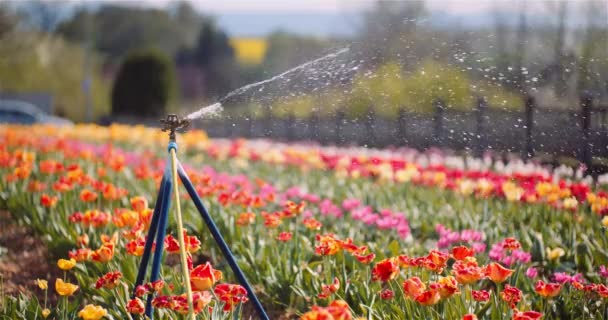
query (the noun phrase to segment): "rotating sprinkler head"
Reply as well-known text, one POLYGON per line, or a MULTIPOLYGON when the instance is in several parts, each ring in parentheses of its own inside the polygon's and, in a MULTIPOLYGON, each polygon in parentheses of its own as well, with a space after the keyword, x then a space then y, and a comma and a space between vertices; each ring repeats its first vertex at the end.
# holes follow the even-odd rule
POLYGON ((181 119, 175 114, 168 114, 166 118, 160 120, 162 127, 163 132, 169 131, 170 141, 175 141, 176 138, 175 133, 178 130, 185 130, 190 124, 189 120, 185 119, 181 119))

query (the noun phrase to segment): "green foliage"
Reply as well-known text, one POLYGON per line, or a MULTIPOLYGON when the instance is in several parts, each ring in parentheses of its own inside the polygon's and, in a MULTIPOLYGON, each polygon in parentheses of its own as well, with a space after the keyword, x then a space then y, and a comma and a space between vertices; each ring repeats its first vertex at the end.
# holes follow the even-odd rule
MULTIPOLYGON (((86 101, 82 88, 84 77, 82 66, 84 66, 85 52, 82 48, 72 45, 56 37, 25 32, 13 32, 0 37, 0 56, 4 57, 0 61, 0 91, 23 92, 41 91, 52 93, 56 111, 75 121, 85 121, 86 108, 85 110, 86 101)), ((100 69, 97 57, 92 54, 89 58, 91 69, 91 93, 94 118, 109 113, 107 99, 108 85, 100 75, 100 69)))
POLYGON ((417 71, 407 78, 404 84, 407 100, 408 109, 418 111, 424 112, 432 110, 433 102, 437 99, 441 99, 447 108, 466 111, 471 109, 474 101, 470 91, 471 85, 471 81, 465 73, 456 68, 431 60, 426 60, 417 71))
POLYGON ((117 115, 129 115, 143 117, 160 116, 164 114, 167 105, 175 96, 175 78, 173 65, 167 57, 161 53, 156 51, 142 51, 130 54, 124 61, 116 78, 112 91, 112 114, 117 115))
POLYGON ((263 64, 263 69, 272 74, 281 72, 305 62, 327 49, 331 45, 329 41, 310 37, 299 36, 282 31, 278 31, 269 35, 267 39, 268 43, 268 48, 266 52, 263 64))
POLYGON ((396 110, 402 106, 407 99, 406 93, 404 90, 405 83, 401 67, 398 63, 390 62, 381 66, 370 75, 358 75, 354 82, 353 87, 349 112, 353 116, 363 116, 371 105, 382 115, 396 114, 396 110))
POLYGON ((282 117, 293 114, 297 117, 306 117, 316 110, 322 116, 330 116, 340 109, 344 110, 349 117, 356 118, 364 116, 370 107, 374 107, 379 116, 388 117, 395 117, 401 107, 410 112, 427 113, 433 112, 433 102, 440 98, 448 109, 463 111, 470 111, 474 108, 477 97, 482 97, 487 100, 489 107, 494 108, 520 110, 522 103, 521 96, 505 89, 498 85, 488 84, 480 84, 470 79, 466 73, 452 66, 430 59, 425 61, 413 72, 405 72, 401 65, 395 61, 387 62, 371 72, 362 72, 355 77, 350 91, 331 89, 319 92, 314 95, 300 95, 278 99, 272 103, 272 111, 275 116, 282 117))
POLYGON ((192 14, 193 8, 185 2, 179 2, 174 15, 168 11, 157 9, 111 5, 105 5, 93 13, 84 9, 76 13, 71 19, 64 22, 58 26, 57 32, 70 41, 81 43, 91 41, 95 49, 106 55, 112 60, 122 58, 129 52, 143 48, 152 47, 156 48, 171 56, 175 54, 180 47, 192 45, 195 39, 192 29, 196 30, 202 19, 198 16, 192 14))

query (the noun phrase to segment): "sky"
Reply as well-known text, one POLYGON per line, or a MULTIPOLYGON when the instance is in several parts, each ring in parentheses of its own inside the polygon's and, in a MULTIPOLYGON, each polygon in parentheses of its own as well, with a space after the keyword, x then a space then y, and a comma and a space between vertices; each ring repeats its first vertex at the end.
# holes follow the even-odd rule
MULTIPOLYGON (((373 0, 219 0, 191 0, 194 6, 204 11, 218 14, 225 13, 298 13, 308 12, 323 13, 359 12, 373 5, 377 1, 373 0)), ((506 10, 517 10, 520 1, 516 0, 427 0, 426 5, 431 10, 439 10, 449 12, 453 14, 464 14, 490 12, 495 9, 506 10)), ((163 7, 172 2, 174 0, 141 0, 132 2, 148 6, 163 7)), ((528 0, 526 6, 533 11, 548 1, 534 0, 528 0)), ((126 2, 123 0, 107 0, 105 1, 126 2)), ((554 0, 551 2, 557 2, 560 0, 554 0)), ((576 2, 576 0, 570 0, 570 2, 576 2)))
MULTIPOLYGON (((230 36, 245 37, 255 37, 264 36, 277 29, 304 34, 322 36, 348 36, 356 33, 362 17, 361 13, 373 6, 377 0, 190 0, 198 11, 215 16, 218 23, 230 36)), ((531 22, 546 18, 552 7, 562 0, 426 0, 425 4, 429 15, 427 21, 438 26, 458 26, 474 28, 489 26, 495 21, 495 12, 500 11, 510 21, 516 23, 520 7, 524 5, 529 16, 534 18, 531 22)), ((71 0, 70 3, 78 5, 82 3, 116 3, 133 6, 165 8, 171 5, 175 0, 71 0)), ((582 11, 581 0, 568 0, 570 12, 582 11)), ((608 11, 608 0, 592 0, 605 3, 608 11)))

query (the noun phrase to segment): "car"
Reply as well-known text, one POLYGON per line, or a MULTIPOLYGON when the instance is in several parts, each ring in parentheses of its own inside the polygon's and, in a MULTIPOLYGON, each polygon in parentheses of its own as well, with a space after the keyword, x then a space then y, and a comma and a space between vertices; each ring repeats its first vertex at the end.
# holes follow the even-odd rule
POLYGON ((27 102, 16 100, 4 100, 0 99, 0 123, 6 123, 27 125, 32 124, 49 124, 59 126, 68 126, 73 125, 73 122, 67 119, 47 114, 37 107, 27 102))

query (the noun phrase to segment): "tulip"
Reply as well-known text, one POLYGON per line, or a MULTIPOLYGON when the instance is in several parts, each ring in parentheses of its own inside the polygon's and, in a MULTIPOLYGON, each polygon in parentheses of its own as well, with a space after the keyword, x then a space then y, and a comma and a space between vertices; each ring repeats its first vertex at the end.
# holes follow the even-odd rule
POLYGON ((439 291, 433 289, 429 289, 416 297, 415 300, 417 302, 424 306, 428 306, 433 305, 439 302, 441 298, 439 291))
POLYGON ((519 311, 516 311, 512 319, 515 320, 535 320, 539 319, 543 316, 541 313, 534 311, 527 311, 523 312, 519 311))
POLYGON ((373 267, 372 272, 372 280, 377 281, 379 280, 385 282, 396 278, 399 273, 399 266, 395 258, 388 258, 379 262, 373 267))
POLYGON ((485 267, 484 272, 485 276, 492 280, 495 283, 500 283, 504 282, 507 278, 509 278, 514 271, 515 270, 508 269, 497 263, 492 263, 485 267))
POLYGON ((490 298, 490 294, 489 292, 485 290, 481 290, 477 291, 478 290, 472 290, 472 294, 473 300, 480 302, 485 302, 489 300, 490 298))
POLYGON ((403 286, 404 293, 409 297, 409 298, 414 299, 419 295, 426 289, 426 285, 422 282, 420 278, 416 277, 412 277, 404 281, 403 286))
POLYGON ((97 193, 87 189, 83 189, 80 193, 80 197, 81 201, 86 202, 92 202, 96 201, 98 197, 97 193))
POLYGON ((58 201, 58 197, 52 196, 50 196, 46 194, 42 194, 40 198, 40 204, 45 207, 50 208, 54 207, 57 203, 58 201))
POLYGON ((148 208, 148 203, 145 197, 141 196, 137 196, 130 199, 130 202, 132 209, 138 212, 140 212, 148 208))
POLYGON ((95 305, 91 304, 89 304, 79 311, 78 315, 85 320, 98 320, 102 318, 106 315, 107 315, 107 311, 103 308, 100 306, 95 305))
POLYGON ((145 306, 142 300, 136 297, 130 300, 129 301, 127 305, 127 311, 132 314, 136 314, 140 315, 144 313, 145 311, 145 306))
POLYGON ((218 281, 222 279, 222 272, 217 270, 213 269, 210 263, 206 262, 204 265, 199 265, 193 269, 190 273, 190 278, 193 290, 198 291, 203 291, 208 290, 218 281))
POLYGON ((550 260, 556 260, 565 255, 565 251, 561 248, 557 247, 553 249, 549 248, 546 249, 547 254, 547 258, 550 260))
POLYGON ((510 286, 511 285, 506 284, 504 289, 503 290, 500 295, 503 300, 508 303, 511 309, 515 309, 516 304, 521 300, 522 296, 522 292, 518 288, 510 286))
POLYGON ((282 232, 277 236, 277 240, 281 241, 282 242, 286 242, 292 239, 292 233, 288 232, 282 232))
POLYGON ((560 292, 561 288, 561 284, 557 283, 546 283, 541 280, 538 280, 535 285, 535 291, 540 295, 547 298, 551 298, 557 296, 560 292))
POLYGON ((62 296, 71 296, 77 290, 78 290, 79 286, 69 283, 64 282, 62 279, 57 278, 55 284, 55 288, 57 293, 62 296))
POLYGON ((471 261, 466 262, 462 261, 456 261, 452 267, 452 273, 455 277, 458 282, 462 284, 470 284, 476 282, 482 278, 483 274, 483 270, 477 264, 477 262, 471 261))
POLYGON ((59 259, 57 263, 58 267, 63 270, 66 271, 72 269, 76 264, 77 263, 75 259, 71 258, 69 260, 63 259, 59 259))
POLYGON ((459 246, 457 247, 452 248, 452 257, 457 260, 464 260, 469 257, 473 257, 475 252, 473 252, 475 251, 464 246, 459 246))
POLYGON ((48 288, 48 284, 47 280, 39 279, 38 280, 37 278, 36 283, 40 289, 45 290, 49 289, 48 288))

